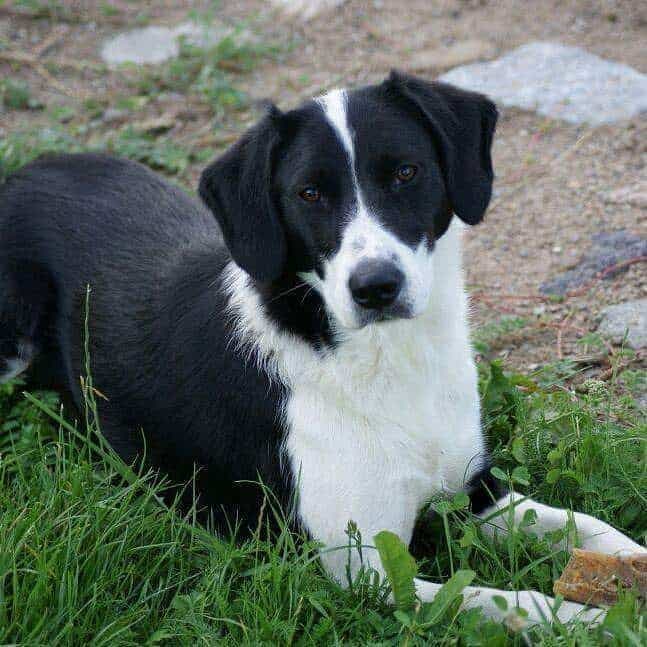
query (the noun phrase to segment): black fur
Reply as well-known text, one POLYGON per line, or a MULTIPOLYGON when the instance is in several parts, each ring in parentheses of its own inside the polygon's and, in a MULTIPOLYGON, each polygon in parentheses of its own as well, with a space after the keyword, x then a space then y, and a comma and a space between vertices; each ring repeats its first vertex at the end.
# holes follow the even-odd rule
POLYGON ((86 286, 90 284, 89 317, 90 358, 94 383, 109 400, 97 399, 104 435, 124 459, 130 462, 145 449, 148 461, 178 482, 189 482, 197 468, 196 487, 202 505, 212 506, 217 527, 224 531, 237 520, 245 530, 255 526, 262 495, 258 487, 235 482, 262 480, 287 508, 290 499, 291 483, 278 464, 283 431, 277 417, 283 395, 282 387, 244 361, 243 356, 229 341, 220 276, 228 256, 212 213, 137 163, 96 155, 50 157, 32 164, 11 178, 1 190, 0 227, 2 277, 0 301, 2 328, 22 337, 37 333, 42 362, 53 371, 52 382, 69 393, 77 406, 81 406, 79 378, 84 373, 82 352, 86 286), (220 506, 226 506, 227 520, 220 506))
POLYGON ((275 152, 279 139, 279 130, 276 123, 281 115, 274 107, 260 123, 249 131, 226 153, 203 173, 199 188, 200 195, 216 216, 220 225, 229 250, 235 261, 258 281, 270 281, 278 279, 283 273, 287 257, 287 243, 271 193, 271 185, 275 152))
POLYGON ((479 514, 492 505, 497 500, 503 497, 508 491, 507 487, 499 480, 494 477, 491 473, 491 466, 488 462, 479 472, 472 476, 466 487, 467 493, 470 499, 470 509, 475 514, 479 514))
MULTIPOLYGON (((293 497, 293 483, 289 468, 282 470, 281 446, 285 433, 281 413, 289 390, 264 372, 232 336, 221 273, 231 258, 249 273, 249 283, 260 295, 271 323, 323 350, 338 344, 321 297, 305 283, 299 273, 313 271, 323 276, 323 260, 338 248, 345 219, 355 200, 346 157, 316 102, 284 114, 275 109, 203 173, 199 191, 210 211, 139 164, 101 155, 67 155, 43 158, 23 168, 0 187, 0 371, 23 339, 33 344, 37 357, 29 378, 58 389, 80 408, 86 287, 90 285, 89 312, 90 361, 95 386, 109 399, 98 401, 103 432, 116 451, 129 463, 145 453, 148 463, 178 482, 188 482, 195 474, 200 503, 212 511, 219 531, 239 522, 244 533, 255 527, 263 495, 259 487, 242 481, 262 481, 286 508, 293 497), (297 195, 303 187, 316 181, 326 198, 316 205, 305 204, 297 195)), ((482 96, 395 75, 383 84, 352 92, 348 115, 363 157, 371 163, 358 171, 368 204, 400 239, 414 246, 426 235, 431 243, 447 229, 452 210, 469 223, 480 219, 489 199, 492 174, 489 150, 497 112, 482 96), (404 162, 418 162, 421 173, 406 189, 392 183, 393 168, 404 162)))
POLYGON ((438 151, 449 201, 455 213, 468 224, 476 224, 482 220, 491 197, 493 177, 491 146, 498 116, 496 106, 483 95, 465 91, 444 83, 429 83, 393 70, 385 84, 389 91, 404 98, 419 109, 427 121, 438 151))

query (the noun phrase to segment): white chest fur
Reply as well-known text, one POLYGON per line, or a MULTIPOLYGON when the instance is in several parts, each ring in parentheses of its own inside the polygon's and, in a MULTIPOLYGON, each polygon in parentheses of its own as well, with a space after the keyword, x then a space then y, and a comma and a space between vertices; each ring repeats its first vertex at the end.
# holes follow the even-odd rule
MULTIPOLYGON (((469 346, 465 299, 461 276, 458 227, 453 225, 434 250, 433 290, 429 310, 416 319, 378 324, 347 332, 337 350, 323 357, 302 341, 279 331, 266 319, 256 293, 247 287, 244 273, 233 265, 229 269, 231 304, 238 316, 239 338, 253 343, 261 362, 291 390, 284 412, 288 433, 285 444, 286 454, 298 483, 298 512, 312 535, 330 547, 345 545, 347 521, 354 520, 367 539, 382 529, 390 529, 409 541, 417 512, 427 499, 442 491, 456 491, 481 465, 484 447, 480 428, 476 373, 469 346)), ((332 572, 343 573, 344 553, 333 554, 324 559, 332 572)))

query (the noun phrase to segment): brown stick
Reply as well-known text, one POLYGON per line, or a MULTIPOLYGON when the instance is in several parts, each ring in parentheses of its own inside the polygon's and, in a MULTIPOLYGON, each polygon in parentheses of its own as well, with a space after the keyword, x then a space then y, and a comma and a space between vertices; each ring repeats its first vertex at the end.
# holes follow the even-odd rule
POLYGON ((67 88, 54 78, 41 62, 35 56, 23 52, 9 51, 0 51, 0 61, 4 61, 17 64, 30 66, 53 87, 67 96, 74 98, 67 88))
POLYGON ((568 297, 582 296, 597 281, 603 279, 607 276, 615 272, 635 264, 643 262, 647 262, 647 256, 642 256, 634 257, 610 266, 599 272, 588 282, 584 285, 574 290, 567 292, 565 296, 568 297))
POLYGON ((572 313, 568 313, 561 323, 558 324, 557 329, 557 355, 559 360, 563 360, 563 353, 562 342, 563 332, 570 318, 572 313))
MULTIPOLYGON (((576 289, 567 292, 564 296, 565 299, 581 296, 597 282, 618 271, 638 263, 647 262, 647 256, 640 256, 631 258, 608 267, 600 271, 589 281, 584 285, 576 289)), ((476 292, 471 294, 471 299, 480 300, 489 303, 495 299, 510 301, 529 301, 552 302, 553 298, 541 295, 500 293, 493 292, 486 295, 481 292, 476 292)), ((488 289, 489 286, 478 285, 479 289, 488 289)))
POLYGON ((57 29, 55 29, 36 46, 33 51, 33 55, 37 58, 42 57, 47 51, 61 40, 65 34, 69 31, 67 27, 64 26, 57 29))
POLYGON ((642 357, 638 352, 636 356, 624 362, 620 363, 616 366, 612 366, 605 370, 600 373, 597 379, 603 381, 607 381, 613 377, 618 375, 629 367, 633 364, 641 361, 642 357))
MULTIPOLYGON (((583 134, 573 145, 540 167, 536 173, 529 173, 524 177, 522 181, 517 184, 509 191, 492 202, 489 208, 490 212, 496 209, 500 204, 508 199, 532 181, 534 181, 547 174, 553 167, 562 162, 579 149, 582 144, 591 137, 594 131, 591 129, 583 134)), ((505 183, 505 179, 502 181, 505 183)))

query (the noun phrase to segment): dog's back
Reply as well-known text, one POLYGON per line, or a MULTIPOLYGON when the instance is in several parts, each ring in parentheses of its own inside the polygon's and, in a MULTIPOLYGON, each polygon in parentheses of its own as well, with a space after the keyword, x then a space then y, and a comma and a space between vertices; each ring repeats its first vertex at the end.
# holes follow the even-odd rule
MULTIPOLYGON (((102 155, 45 156, 25 167, 0 188, 0 243, 3 247, 0 262, 0 339, 0 375, 14 373, 40 355, 54 351, 57 343, 65 343, 71 333, 65 329, 70 320, 79 321, 74 312, 82 307, 87 285, 94 289, 97 300, 119 295, 119 300, 150 295, 162 275, 199 232, 206 239, 217 239, 217 227, 206 210, 139 164, 102 155), (56 344, 51 343, 53 334, 57 337, 56 344)), ((59 353, 61 362, 46 362, 65 371, 55 379, 66 386, 72 383, 70 371, 78 378, 79 366, 62 366, 68 352, 59 353)), ((115 326, 122 319, 115 317, 115 326)))
MULTIPOLYGON (((257 407, 271 409, 276 400, 268 390, 267 381, 243 371, 235 348, 229 348, 225 317, 226 297, 219 280, 228 258, 216 220, 207 209, 139 164, 102 155, 68 155, 41 158, 10 178, 0 190, 0 380, 16 376, 31 364, 29 379, 38 385, 56 387, 81 408, 80 378, 85 372, 83 350, 85 312, 88 308, 89 360, 95 383, 110 394, 108 401, 98 398, 103 434, 127 462, 143 454, 177 482, 186 482, 198 468, 198 487, 204 492, 218 492, 220 502, 239 498, 231 489, 233 481, 257 479, 258 467, 254 456, 242 457, 235 441, 240 422, 233 413, 242 397, 254 398, 255 384, 259 393, 257 407), (217 428, 217 439, 209 433, 217 428), (209 470, 212 461, 219 469, 209 470)), ((256 446, 274 437, 273 430, 259 426, 256 446)), ((271 465, 264 476, 271 482, 275 469, 271 465)), ((249 509, 256 509, 258 502, 252 496, 249 509)))

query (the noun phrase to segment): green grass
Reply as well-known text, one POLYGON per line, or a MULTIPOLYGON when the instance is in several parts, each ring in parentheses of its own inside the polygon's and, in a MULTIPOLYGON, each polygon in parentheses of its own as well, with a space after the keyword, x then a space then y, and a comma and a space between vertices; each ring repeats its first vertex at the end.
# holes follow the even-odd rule
MULTIPOLYGON (((536 628, 516 634, 499 624, 484 620, 478 611, 457 614, 457 602, 451 594, 443 607, 425 611, 395 609, 385 604, 385 590, 374 585, 369 572, 349 590, 339 587, 324 575, 307 541, 301 548, 287 530, 272 544, 259 537, 238 546, 228 538, 220 539, 158 500, 163 486, 148 475, 134 474, 102 445, 90 396, 83 423, 74 428, 58 415, 56 396, 42 392, 24 398, 21 383, 0 386, 0 643, 41 644, 260 644, 458 644, 467 645, 528 644, 564 645, 645 644, 647 628, 631 595, 618 605, 603 628, 589 629, 581 625, 536 628)), ((618 406, 632 407, 629 398, 619 400, 612 384, 578 397, 560 386, 542 387, 525 376, 506 376, 497 364, 482 367, 481 384, 486 424, 494 445, 498 474, 514 481, 515 487, 550 503, 574 507, 607 520, 642 542, 647 528, 646 426, 634 413, 632 424, 618 423, 618 406)), ((438 549, 418 568, 438 582, 460 571, 473 571, 474 583, 505 588, 534 588, 548 593, 567 559, 566 553, 553 551, 546 540, 515 536, 498 545, 481 534, 478 522, 465 511, 463 496, 448 502, 436 501, 438 549)))
POLYGON ((98 151, 107 152, 141 162, 170 176, 181 176, 187 169, 190 163, 199 159, 204 159, 204 152, 199 150, 193 151, 176 143, 170 137, 161 137, 137 132, 129 125, 118 131, 112 131, 90 142, 85 142, 73 128, 67 128, 58 124, 50 127, 39 128, 13 133, 0 140, 0 184, 4 181, 8 176, 30 161, 45 153, 69 153, 85 151, 98 151))
POLYGON ((15 7, 23 11, 25 15, 37 19, 45 18, 62 22, 67 21, 75 21, 74 11, 64 5, 63 1, 53 0, 14 0, 15 7))
POLYGON ((528 325, 528 321, 524 318, 507 316, 500 319, 481 326, 474 333, 472 342, 475 350, 482 355, 486 356, 490 354, 492 345, 507 338, 512 334, 522 330, 528 325))
POLYGON ((68 130, 57 125, 52 127, 36 128, 25 131, 11 133, 0 139, 0 183, 4 182, 9 175, 40 155, 45 153, 68 152, 79 152, 83 148, 79 140, 68 130))
MULTIPOLYGON (((91 96, 76 106, 64 105, 50 107, 47 113, 50 123, 11 131, 0 139, 0 183, 26 163, 45 153, 104 151, 139 161, 180 181, 186 181, 191 163, 203 161, 214 154, 209 145, 195 146, 190 141, 180 144, 168 135, 138 132, 133 123, 162 92, 183 93, 187 104, 208 107, 212 120, 212 127, 215 131, 226 117, 233 117, 249 105, 248 97, 239 87, 240 78, 264 60, 277 56, 281 48, 277 45, 265 42, 247 32, 245 26, 240 26, 211 47, 202 49, 183 40, 178 57, 158 66, 139 67, 123 65, 124 83, 128 92, 109 96, 91 96), (111 106, 127 112, 125 123, 117 129, 106 128, 100 120, 106 109, 111 106)), ((0 83, 0 107, 13 110, 40 109, 45 106, 34 98, 28 85, 21 80, 3 79, 0 83)), ((57 3, 26 0, 21 5, 33 11, 53 11, 57 3)))
POLYGON ((248 105, 248 96, 237 87, 234 76, 249 72, 263 59, 274 57, 280 52, 278 46, 249 39, 241 27, 219 41, 216 45, 206 48, 191 44, 185 40, 181 41, 179 56, 162 65, 150 68, 139 75, 132 83, 139 95, 153 96, 163 91, 181 93, 210 107, 215 117, 219 119, 229 112, 242 109, 248 105))
POLYGON ((9 110, 18 110, 37 109, 42 107, 42 104, 32 97, 31 91, 28 84, 24 81, 7 78, 0 81, 0 109, 5 108, 9 110))
MULTIPOLYGON (((532 588, 551 594, 552 583, 567 561, 567 553, 552 551, 548 540, 514 535, 497 545, 480 533, 479 522, 466 511, 464 497, 429 503, 437 513, 431 527, 437 540, 424 561, 414 566, 407 558, 393 568, 394 585, 406 589, 407 574, 413 567, 438 582, 452 582, 442 605, 419 607, 408 602, 396 610, 385 603, 386 593, 367 572, 348 589, 329 581, 314 556, 314 545, 285 531, 272 543, 260 536, 239 546, 229 538, 219 538, 159 499, 165 484, 126 468, 103 444, 94 412, 91 384, 87 384, 88 408, 78 426, 61 417, 54 393, 23 394, 23 383, 0 385, 0 644, 112 645, 277 644, 352 644, 569 645, 644 644, 647 640, 645 620, 630 594, 611 612, 604 628, 589 629, 581 625, 536 628, 515 633, 500 624, 486 621, 478 611, 457 614, 456 583, 473 577, 473 583, 502 588, 532 588)), ((643 543, 647 528, 647 427, 633 396, 645 388, 646 372, 631 367, 609 382, 588 381, 580 394, 569 391, 564 380, 579 369, 566 359, 546 367, 533 376, 505 375, 498 364, 481 364, 481 387, 485 420, 499 476, 544 502, 571 507, 599 516, 643 543)), ((247 44, 232 38, 207 51, 184 45, 180 59, 135 77, 136 96, 92 97, 76 108, 49 108, 50 126, 10 133, 0 140, 0 180, 42 153, 104 150, 137 159, 179 180, 206 151, 187 149, 166 136, 152 136, 127 126, 113 131, 93 124, 110 104, 137 114, 161 91, 181 92, 209 106, 216 119, 246 105, 246 97, 236 86, 235 77, 275 51, 266 45, 247 44), (90 122, 74 123, 85 114, 90 122)), ((510 318, 481 329, 475 340, 484 357, 504 338, 526 331, 529 321, 510 318)), ((6 108, 36 108, 27 86, 5 83, 0 89, 6 108)), ((58 3, 29 0, 20 4, 36 15, 59 13, 58 3)), ((583 351, 599 351, 605 344, 590 336, 582 341, 583 351)), ((351 530, 348 542, 362 541, 351 530)))

